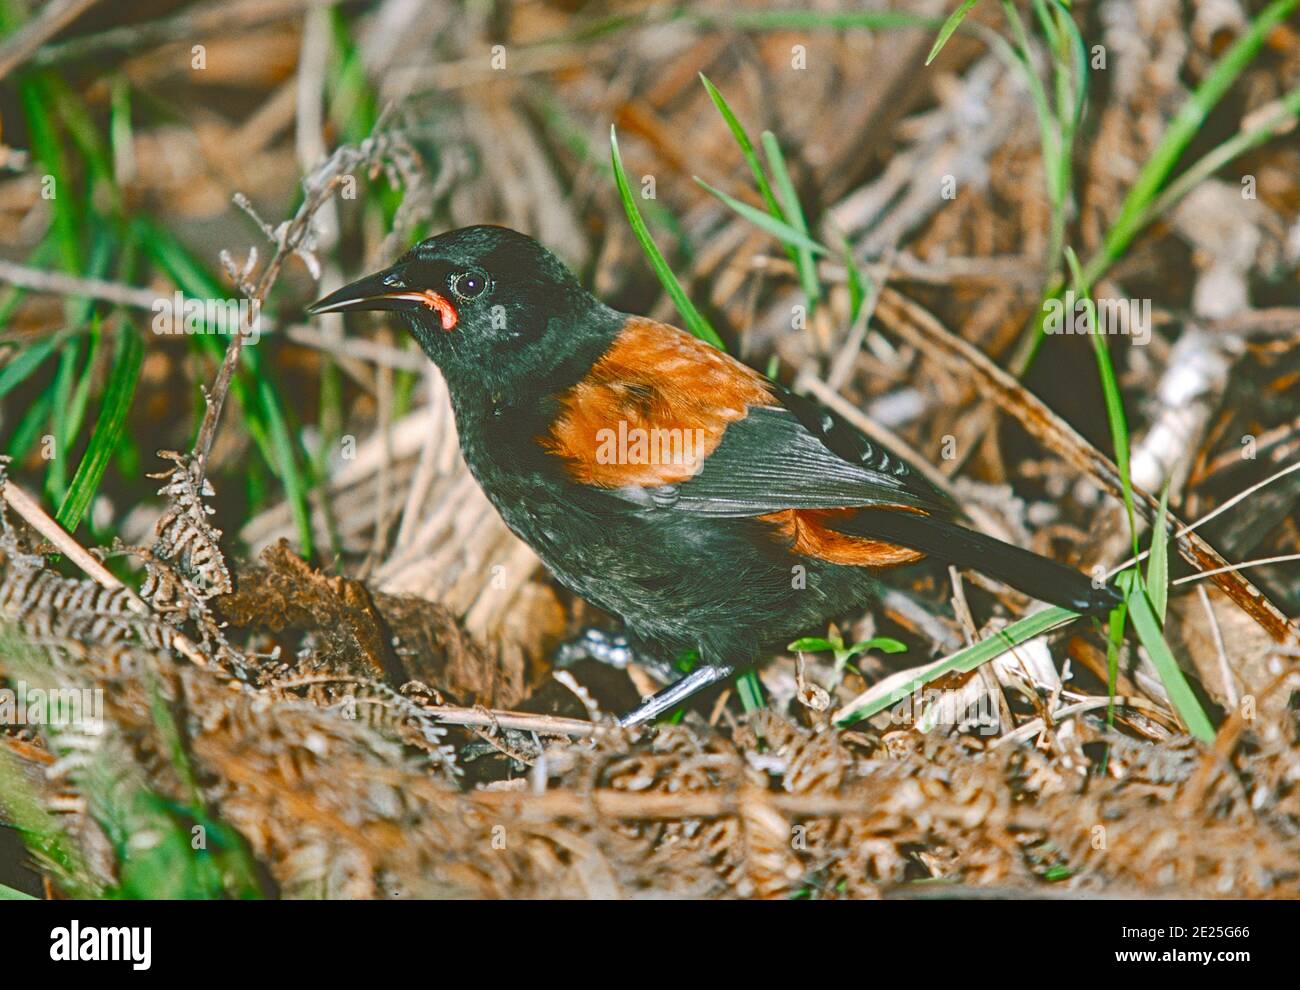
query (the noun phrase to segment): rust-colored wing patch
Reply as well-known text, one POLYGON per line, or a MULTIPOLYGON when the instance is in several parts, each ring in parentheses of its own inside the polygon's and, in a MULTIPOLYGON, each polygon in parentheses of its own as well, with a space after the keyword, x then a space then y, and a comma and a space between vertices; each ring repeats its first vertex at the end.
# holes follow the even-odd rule
POLYGON ((608 488, 657 486, 682 482, 693 476, 720 442, 728 424, 744 418, 751 407, 776 405, 765 378, 721 351, 677 328, 633 316, 586 377, 558 397, 561 408, 549 432, 538 441, 549 451, 563 457, 570 477, 579 483, 608 488))
POLYGON ((838 532, 827 525, 829 519, 851 515, 857 510, 850 508, 817 510, 786 510, 757 517, 773 525, 779 538, 798 554, 841 565, 883 568, 914 562, 926 556, 922 552, 884 542, 838 532))

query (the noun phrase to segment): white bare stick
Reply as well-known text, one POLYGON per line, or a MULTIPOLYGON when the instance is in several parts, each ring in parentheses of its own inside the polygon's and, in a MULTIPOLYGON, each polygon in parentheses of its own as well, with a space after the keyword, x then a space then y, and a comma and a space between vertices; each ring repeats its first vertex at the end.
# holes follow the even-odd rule
POLYGON ((1300 554, 1289 554, 1265 558, 1261 558, 1229 565, 1222 567, 1185 576, 1170 582, 1175 586, 1195 581, 1222 573, 1275 563, 1282 563, 1300 560, 1300 554))
MULTIPOLYGON (((612 731, 614 727, 579 719, 490 709, 483 707, 464 707, 413 703, 423 713, 443 724, 492 728, 496 727, 526 731, 552 736, 596 736, 612 731)), ((365 683, 362 678, 346 676, 316 675, 276 681, 273 686, 278 690, 330 683, 365 683)))
MULTIPOLYGON (((1191 523, 1177 530, 1174 534, 1175 539, 1194 531, 1256 492, 1282 477, 1300 469, 1300 461, 1298 461, 1236 494, 1210 512, 1191 523)), ((1108 578, 1147 558, 1150 553, 1149 549, 1112 568, 1104 575, 1108 578)), ((1200 573, 1205 575, 1221 573, 1235 568, 1229 567, 1200 573)))
POLYGON ((1231 666, 1228 659, 1223 635, 1208 594, 1204 585, 1198 585, 1197 590, 1201 603, 1206 614, 1210 630, 1216 649, 1217 657, 1225 695, 1229 708, 1235 708, 1238 698, 1232 678, 1231 666))

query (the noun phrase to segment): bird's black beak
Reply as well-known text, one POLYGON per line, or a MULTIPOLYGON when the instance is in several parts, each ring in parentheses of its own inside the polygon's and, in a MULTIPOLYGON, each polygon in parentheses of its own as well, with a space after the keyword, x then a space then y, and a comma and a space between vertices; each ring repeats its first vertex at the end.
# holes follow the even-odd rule
POLYGON ((314 315, 358 311, 437 312, 444 330, 453 330, 458 320, 457 311, 446 298, 432 289, 414 287, 407 279, 405 266, 398 265, 352 282, 308 306, 307 312, 314 315))

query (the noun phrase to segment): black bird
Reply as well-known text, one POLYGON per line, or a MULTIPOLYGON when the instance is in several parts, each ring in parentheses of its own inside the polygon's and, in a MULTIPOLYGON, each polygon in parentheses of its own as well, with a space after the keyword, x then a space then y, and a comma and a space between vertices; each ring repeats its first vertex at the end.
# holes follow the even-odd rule
POLYGON ((693 671, 624 717, 626 725, 647 721, 769 650, 874 600, 878 571, 931 556, 984 572, 1034 597, 1081 612, 1102 613, 1120 601, 1114 586, 1098 586, 1073 568, 957 525, 958 508, 899 458, 820 406, 792 393, 719 350, 672 326, 616 311, 590 295, 559 260, 530 237, 503 227, 473 225, 424 240, 389 268, 352 283, 313 304, 311 313, 394 310, 447 379, 465 462, 509 527, 535 551, 563 585, 624 621, 633 644, 670 654, 693 648, 702 660, 693 671))

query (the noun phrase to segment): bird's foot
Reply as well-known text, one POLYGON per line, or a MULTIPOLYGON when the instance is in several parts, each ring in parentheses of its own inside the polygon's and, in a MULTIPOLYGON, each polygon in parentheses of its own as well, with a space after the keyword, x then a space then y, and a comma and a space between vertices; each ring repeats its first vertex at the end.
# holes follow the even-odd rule
POLYGON ((664 684, 670 683, 677 673, 672 663, 646 653, 636 648, 624 634, 612 632, 594 627, 587 627, 575 638, 564 643, 556 650, 555 661, 556 667, 565 668, 570 667, 583 660, 592 660, 619 670, 625 670, 631 663, 646 670, 654 679, 664 684))

